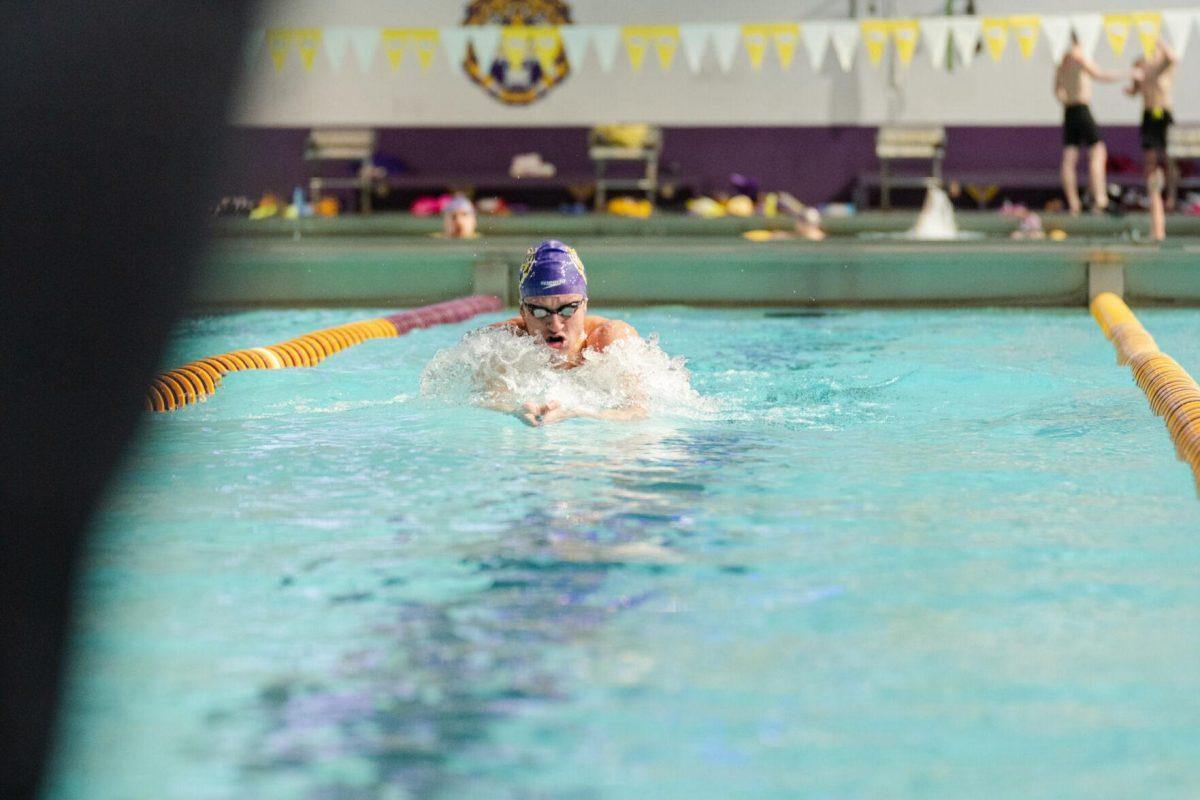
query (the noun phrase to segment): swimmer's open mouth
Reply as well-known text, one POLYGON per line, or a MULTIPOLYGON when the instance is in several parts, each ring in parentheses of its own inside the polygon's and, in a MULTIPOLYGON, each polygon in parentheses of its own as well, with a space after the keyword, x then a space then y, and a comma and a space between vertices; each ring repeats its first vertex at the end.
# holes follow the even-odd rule
POLYGON ((550 346, 554 348, 559 349, 565 346, 565 336, 557 334, 546 334, 544 338, 545 342, 550 346))

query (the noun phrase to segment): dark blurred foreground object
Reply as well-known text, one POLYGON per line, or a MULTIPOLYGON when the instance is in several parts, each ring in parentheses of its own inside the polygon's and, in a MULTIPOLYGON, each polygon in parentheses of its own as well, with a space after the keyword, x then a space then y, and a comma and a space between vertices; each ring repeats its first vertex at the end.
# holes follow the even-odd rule
POLYGON ((141 397, 158 364, 167 333, 183 303, 200 242, 236 69, 243 61, 242 29, 249 3, 99 2, 0 3, 0 109, 0 333, 2 337, 0 518, 5 526, 0 578, 0 797, 10 800, 34 797, 41 779, 55 717, 71 591, 82 538, 98 500, 141 415, 141 397))

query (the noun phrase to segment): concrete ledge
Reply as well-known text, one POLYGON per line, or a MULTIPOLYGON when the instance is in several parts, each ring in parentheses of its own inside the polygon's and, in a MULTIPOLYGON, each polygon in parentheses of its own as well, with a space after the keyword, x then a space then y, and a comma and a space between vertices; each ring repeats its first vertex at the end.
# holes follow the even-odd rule
MULTIPOLYGON (((1136 303, 1200 304, 1200 245, 1097 245, 1093 243, 988 241, 957 243, 835 240, 813 243, 794 240, 754 243, 732 237, 582 237, 571 239, 587 265, 591 295, 596 302, 611 305, 664 304, 793 306, 816 305, 1086 305, 1090 295, 1089 270, 1105 263, 1121 265, 1126 299, 1136 303)), ((467 242, 432 239, 332 238, 292 241, 236 239, 218 243, 193 295, 196 306, 307 306, 354 305, 410 307, 483 291, 511 299, 513 277, 530 241, 524 237, 493 237, 467 242)))

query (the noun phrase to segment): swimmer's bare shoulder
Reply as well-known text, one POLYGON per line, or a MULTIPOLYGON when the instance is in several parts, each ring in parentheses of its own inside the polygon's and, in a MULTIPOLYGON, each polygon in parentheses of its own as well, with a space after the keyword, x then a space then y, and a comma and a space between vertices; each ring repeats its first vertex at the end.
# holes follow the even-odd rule
POLYGON ((639 335, 633 326, 621 320, 614 320, 598 316, 590 316, 585 320, 586 338, 586 348, 600 352, 616 341, 629 338, 635 338, 639 335))

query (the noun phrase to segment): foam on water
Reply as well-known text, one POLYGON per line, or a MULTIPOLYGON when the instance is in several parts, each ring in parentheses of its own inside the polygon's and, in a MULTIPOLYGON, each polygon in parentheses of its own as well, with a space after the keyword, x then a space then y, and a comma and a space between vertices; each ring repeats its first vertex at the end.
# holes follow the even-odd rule
POLYGON ((517 334, 504 326, 471 331, 456 345, 438 352, 421 374, 421 392, 424 397, 455 403, 516 408, 525 403, 554 401, 566 407, 601 409, 619 408, 637 405, 654 414, 698 415, 713 410, 714 404, 693 390, 683 357, 671 357, 658 346, 656 339, 631 338, 615 342, 603 352, 588 352, 582 366, 565 370, 563 359, 533 337, 517 334))

